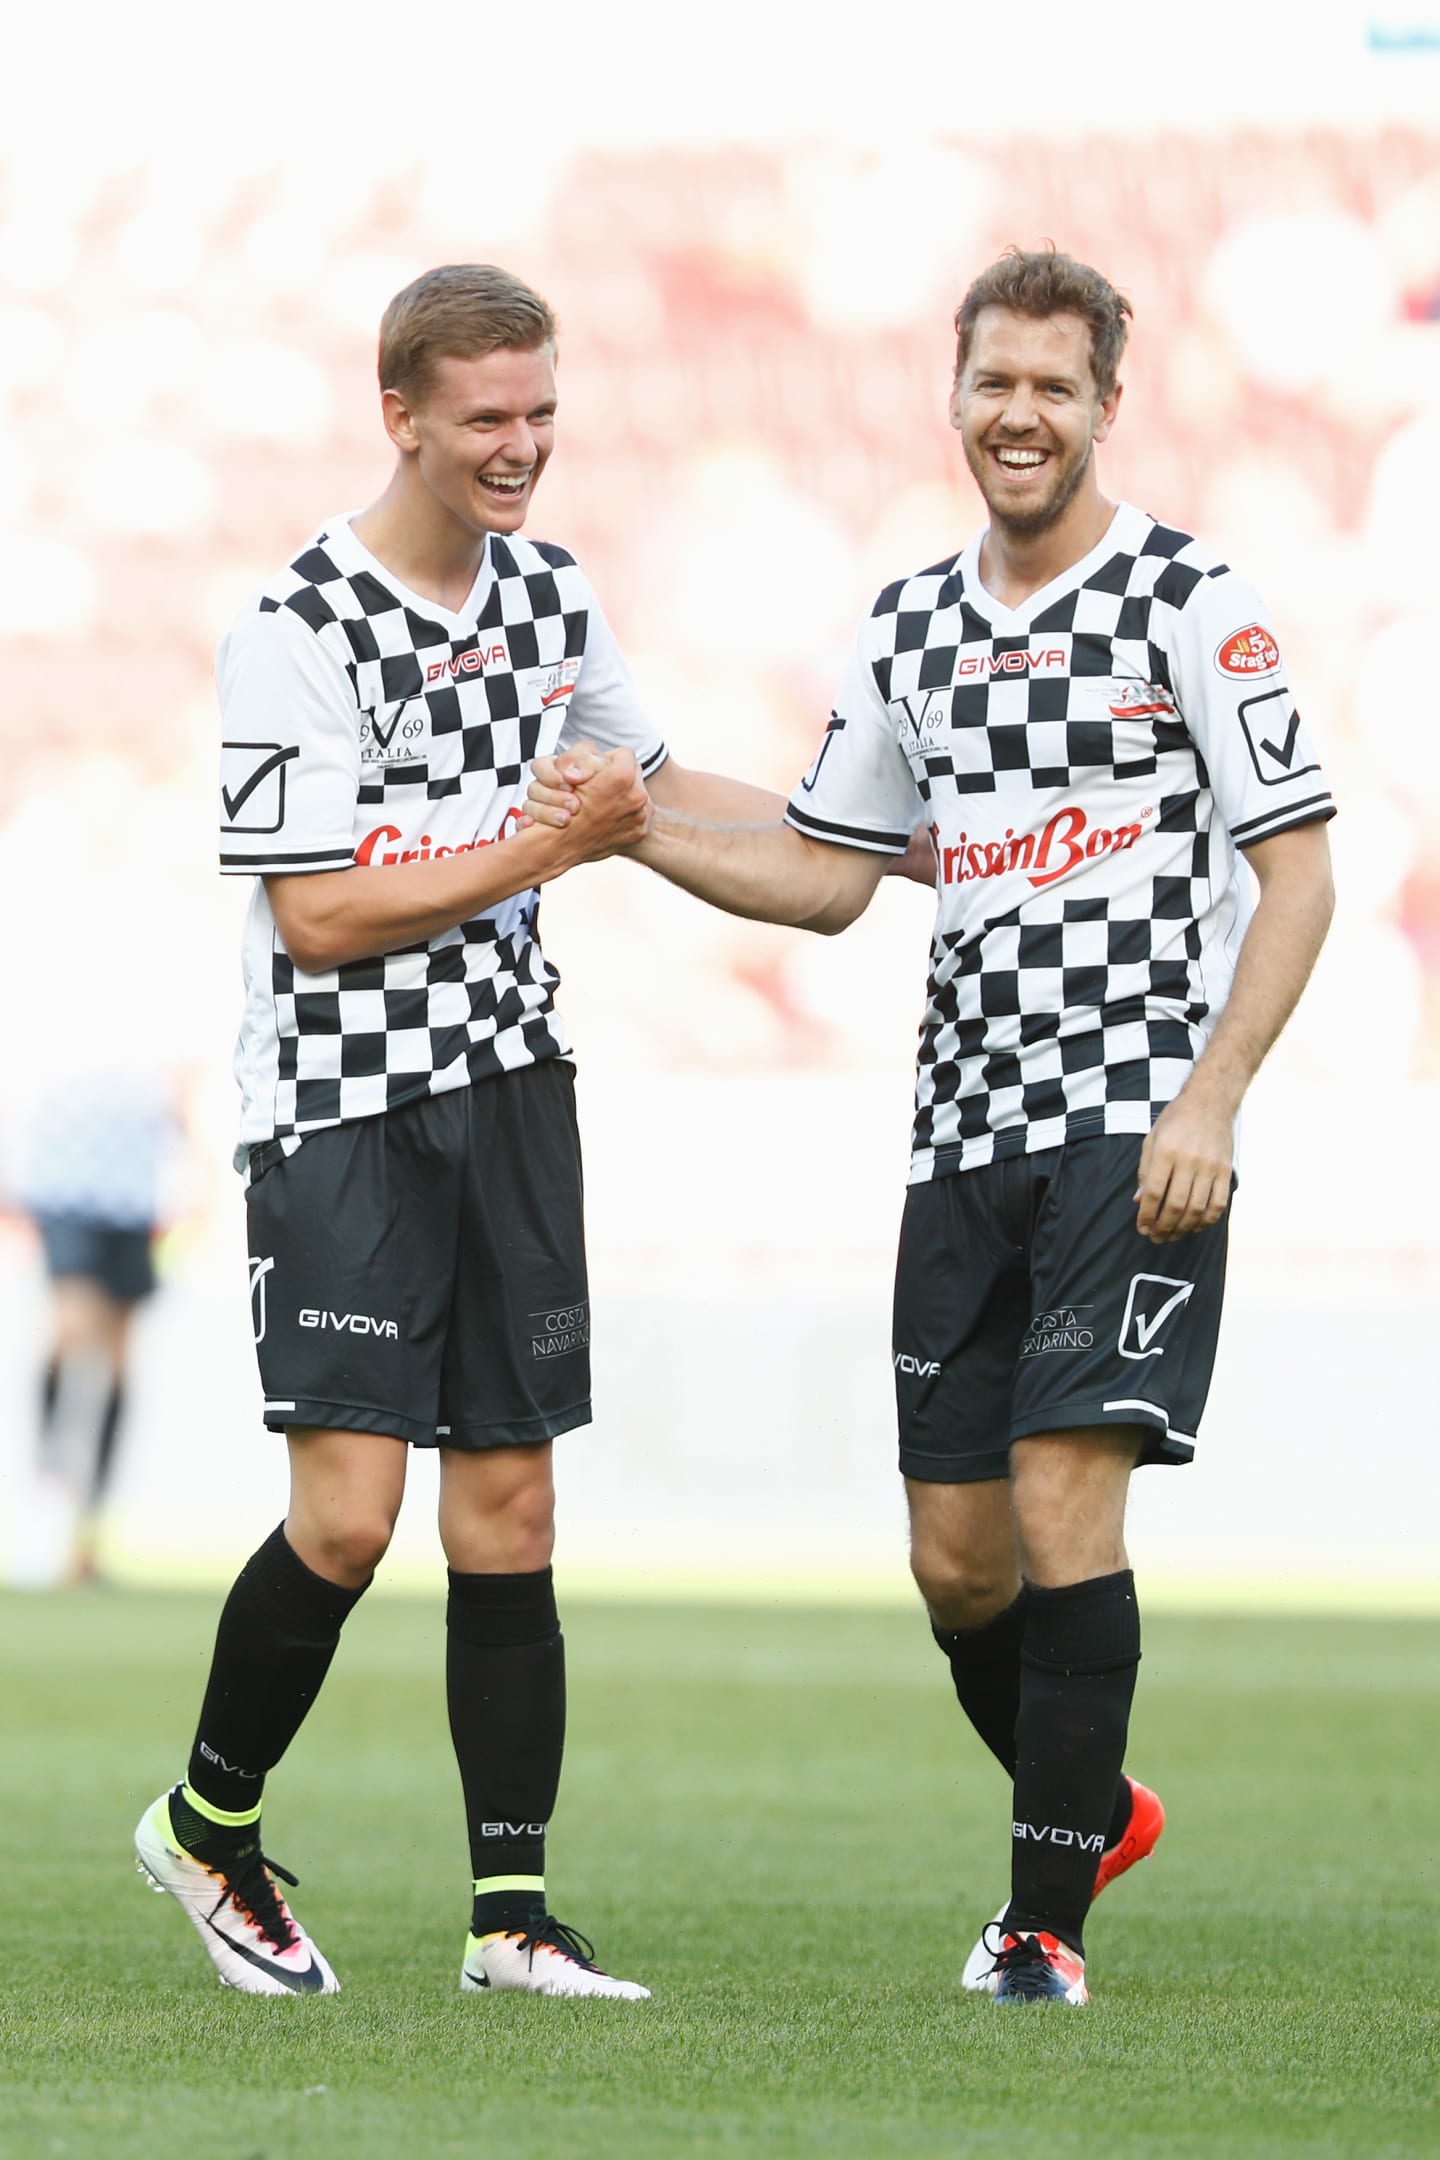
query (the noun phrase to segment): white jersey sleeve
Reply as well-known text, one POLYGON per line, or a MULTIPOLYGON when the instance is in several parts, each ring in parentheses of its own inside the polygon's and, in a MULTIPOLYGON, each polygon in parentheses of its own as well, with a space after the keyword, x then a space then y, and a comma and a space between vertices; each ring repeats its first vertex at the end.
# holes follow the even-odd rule
POLYGON ((1175 619, 1171 634, 1172 687, 1185 725, 1204 762, 1219 815, 1237 847, 1246 848, 1294 826, 1332 817, 1336 809, 1315 749, 1296 708, 1278 644, 1257 592, 1229 569, 1201 578, 1175 619))
POLYGON ((647 778, 667 760, 668 749, 640 705, 631 674, 607 620, 592 592, 586 587, 587 624, 585 650, 573 692, 569 698, 560 740, 562 750, 583 739, 602 749, 627 748, 634 752, 642 774, 647 778))
POLYGON ((241 618, 219 645, 216 667, 223 726, 221 786, 221 871, 233 875, 330 871, 353 866, 355 817, 360 777, 359 714, 346 669, 315 632, 285 607, 260 609, 241 618))
POLYGON ((902 855, 924 808, 888 706, 880 692, 867 651, 868 623, 862 624, 827 728, 815 760, 787 804, 784 821, 808 837, 874 852, 902 855))

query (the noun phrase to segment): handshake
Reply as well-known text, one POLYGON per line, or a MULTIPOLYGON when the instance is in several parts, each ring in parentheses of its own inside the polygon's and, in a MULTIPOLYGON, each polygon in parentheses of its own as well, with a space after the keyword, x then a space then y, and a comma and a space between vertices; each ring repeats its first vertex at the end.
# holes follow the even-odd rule
POLYGON ((632 752, 621 747, 603 753, 583 741, 556 756, 536 758, 532 768, 533 778, 523 809, 524 822, 568 832, 577 844, 576 861, 589 861, 637 849, 647 836, 654 808, 632 752))

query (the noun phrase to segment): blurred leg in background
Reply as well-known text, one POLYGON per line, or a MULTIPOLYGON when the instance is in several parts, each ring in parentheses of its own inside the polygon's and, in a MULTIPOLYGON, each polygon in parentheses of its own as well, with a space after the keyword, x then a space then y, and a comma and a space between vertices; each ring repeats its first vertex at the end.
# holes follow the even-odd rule
POLYGON ((51 1290, 49 1334, 40 1379, 37 1465, 43 1502, 29 1553, 29 1574, 35 1588, 61 1582, 92 1582, 99 1576, 98 1542, 103 1507, 111 1485, 125 1410, 128 1351, 133 1313, 155 1287, 150 1226, 118 1226, 79 1215, 41 1214, 37 1218, 51 1290))

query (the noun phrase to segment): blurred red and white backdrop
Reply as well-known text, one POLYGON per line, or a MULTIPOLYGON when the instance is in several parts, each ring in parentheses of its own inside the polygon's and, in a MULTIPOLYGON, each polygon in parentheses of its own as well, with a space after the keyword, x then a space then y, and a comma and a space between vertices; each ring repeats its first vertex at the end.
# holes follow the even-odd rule
MULTIPOLYGON (((1157 1580, 1288 1587, 1423 1581, 1437 1498, 1429 1318, 1440 1282, 1435 1140, 1440 1064, 1440 17, 1322 5, 1296 41, 1287 7, 1209 7, 1202 50, 1190 15, 1125 4, 1085 18, 1045 5, 1006 21, 928 0, 879 11, 743 3, 701 23, 635 5, 547 10, 255 7, 222 30, 153 0, 109 24, 32 23, 0 136, 0 902, 6 985, 0 1145, 55 1074, 89 1063, 155 1065, 178 1076, 191 1121, 163 1292, 144 1317, 128 1451, 109 1531, 116 1569, 203 1570, 233 1558, 283 1504, 282 1450, 258 1427, 228 1060, 238 1003, 239 894, 214 876, 212 646, 248 594, 326 515, 367 502, 388 475, 373 378, 374 327, 391 292, 436 261, 500 259, 546 293, 562 320, 559 444, 531 528, 580 554, 677 755, 788 789, 811 757, 856 620, 883 582, 959 547, 981 512, 946 416, 954 308, 969 278, 1008 242, 1048 239, 1098 264, 1135 303, 1123 416, 1101 466, 1105 487, 1203 535, 1264 590, 1339 796, 1337 925, 1312 991, 1253 1094, 1225 1346, 1198 1467, 1140 1481, 1135 1545, 1157 1580)), ((838 942, 729 921, 620 863, 552 887, 543 914, 579 1059, 591 1192, 598 1425, 564 1446, 562 1538, 577 1569, 641 1585, 730 1578, 898 1582, 904 1554, 892 1469, 887 1303, 929 915, 920 891, 894 887, 838 942)), ((39 1272, 23 1223, 0 1233, 0 1436, 11 1555, 22 1558, 39 1272)), ((402 1569, 435 1564, 421 1508, 397 1548, 402 1569)))

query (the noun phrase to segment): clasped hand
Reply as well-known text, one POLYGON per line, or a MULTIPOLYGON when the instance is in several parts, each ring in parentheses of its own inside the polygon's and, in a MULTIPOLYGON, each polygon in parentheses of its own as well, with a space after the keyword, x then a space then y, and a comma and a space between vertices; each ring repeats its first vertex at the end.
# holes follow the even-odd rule
POLYGON ((631 751, 619 749, 601 753, 584 741, 558 756, 535 759, 531 785, 523 809, 528 821, 560 831, 573 827, 576 839, 583 844, 580 859, 594 860, 638 846, 648 832, 653 806, 631 751))

